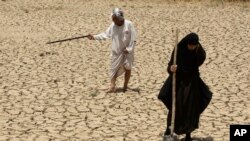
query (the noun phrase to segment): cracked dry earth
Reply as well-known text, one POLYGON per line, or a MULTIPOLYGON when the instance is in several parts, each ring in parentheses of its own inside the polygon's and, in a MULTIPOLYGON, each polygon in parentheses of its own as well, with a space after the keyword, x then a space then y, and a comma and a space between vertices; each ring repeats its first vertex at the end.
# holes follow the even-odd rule
MULTIPOLYGON (((174 30, 178 27, 181 32, 178 39, 183 37, 190 31, 197 32, 200 36, 201 42, 207 53, 207 59, 200 69, 201 76, 213 92, 213 98, 210 104, 200 117, 200 128, 193 133, 193 137, 202 140, 229 141, 229 124, 250 124, 250 102, 249 90, 250 78, 249 74, 250 54, 250 10, 249 3, 222 3, 214 1, 172 3, 159 0, 154 2, 134 0, 125 1, 71 0, 43 0, 39 1, 31 0, 1 0, 0 5, 0 114, 0 141, 160 141, 166 126, 166 117, 167 111, 162 103, 157 98, 160 89, 168 75, 166 71, 166 67, 174 44, 174 30), (105 31, 111 22, 110 15, 111 8, 118 6, 124 9, 126 18, 134 22, 138 35, 135 56, 135 65, 129 85, 131 89, 125 93, 119 92, 108 94, 104 93, 109 85, 108 71, 109 67, 110 41, 93 41, 82 39, 61 43, 47 45, 46 42, 61 39, 105 31)), ((123 84, 123 77, 119 77, 117 84, 119 89, 123 84)), ((179 135, 179 139, 184 137, 179 135)))

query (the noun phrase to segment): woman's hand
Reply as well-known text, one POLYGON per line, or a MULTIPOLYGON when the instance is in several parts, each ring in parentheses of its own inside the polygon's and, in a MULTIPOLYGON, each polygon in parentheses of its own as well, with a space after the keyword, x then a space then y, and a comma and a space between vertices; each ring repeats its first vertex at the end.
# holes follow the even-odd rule
POLYGON ((175 73, 177 69, 177 65, 171 65, 170 70, 171 72, 175 73))

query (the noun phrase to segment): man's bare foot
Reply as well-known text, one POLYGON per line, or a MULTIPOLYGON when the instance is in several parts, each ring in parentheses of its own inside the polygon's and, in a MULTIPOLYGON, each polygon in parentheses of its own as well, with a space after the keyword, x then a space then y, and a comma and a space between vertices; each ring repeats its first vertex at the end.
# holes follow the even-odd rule
POLYGON ((115 87, 111 87, 105 92, 107 93, 111 93, 115 92, 115 87))
POLYGON ((123 88, 123 92, 126 92, 128 88, 129 87, 125 86, 123 88))

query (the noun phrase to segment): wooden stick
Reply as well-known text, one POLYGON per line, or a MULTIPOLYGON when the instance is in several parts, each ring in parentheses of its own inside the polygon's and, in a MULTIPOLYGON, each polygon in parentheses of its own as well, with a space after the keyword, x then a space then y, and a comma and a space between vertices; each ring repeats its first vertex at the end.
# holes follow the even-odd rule
POLYGON ((51 44, 61 42, 73 40, 87 37, 89 36, 87 35, 83 36, 71 38, 66 38, 68 39, 59 40, 45 43, 47 44, 51 44))
MULTIPOLYGON (((173 138, 174 130, 175 121, 176 101, 176 72, 173 72, 172 85, 172 110, 171 125, 171 130, 170 128, 172 138, 173 138)), ((178 35, 179 31, 180 30, 176 29, 176 36, 175 43, 174 52, 173 65, 176 65, 177 53, 177 52, 178 46, 177 48, 178 42, 178 35)))

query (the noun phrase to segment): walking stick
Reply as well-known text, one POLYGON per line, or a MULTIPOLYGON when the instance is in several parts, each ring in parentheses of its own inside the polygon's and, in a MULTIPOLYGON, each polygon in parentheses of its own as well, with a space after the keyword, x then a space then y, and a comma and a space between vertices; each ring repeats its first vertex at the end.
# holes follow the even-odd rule
MULTIPOLYGON (((174 139, 174 135, 173 137, 174 133, 175 120, 176 102, 176 72, 173 72, 172 85, 172 110, 171 125, 170 131, 171 135, 171 140, 173 141, 174 139)), ((178 35, 179 31, 177 28, 176 32, 175 47, 174 52, 173 65, 176 65, 177 53, 178 35)))
POLYGON ((50 44, 55 43, 67 41, 78 39, 88 37, 88 35, 84 35, 84 36, 75 37, 73 38, 69 38, 61 40, 54 41, 48 42, 45 44, 50 44))

